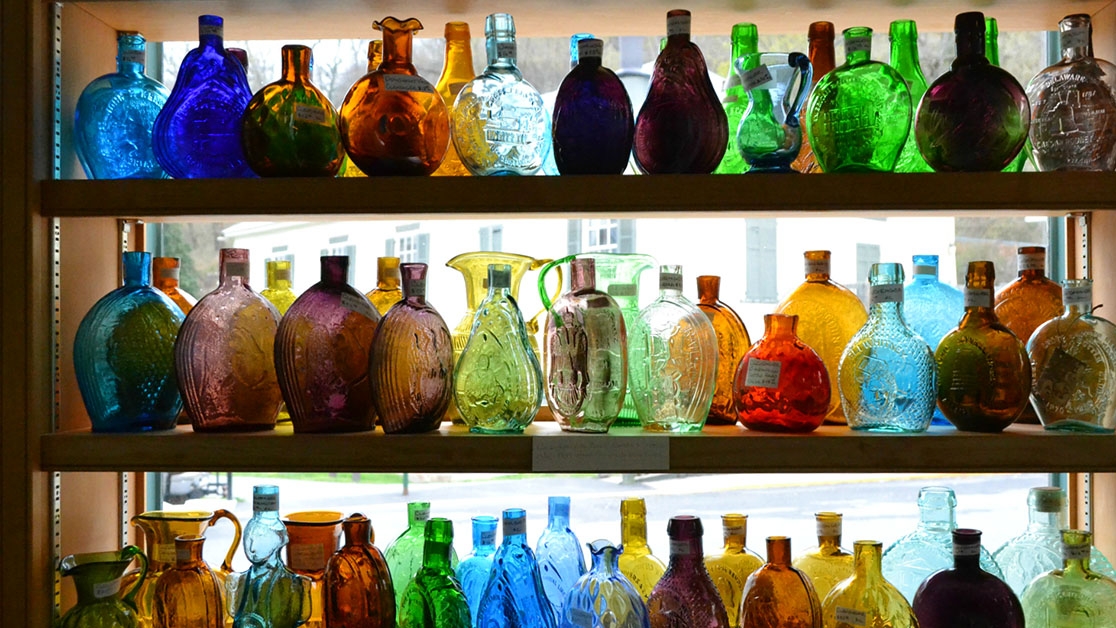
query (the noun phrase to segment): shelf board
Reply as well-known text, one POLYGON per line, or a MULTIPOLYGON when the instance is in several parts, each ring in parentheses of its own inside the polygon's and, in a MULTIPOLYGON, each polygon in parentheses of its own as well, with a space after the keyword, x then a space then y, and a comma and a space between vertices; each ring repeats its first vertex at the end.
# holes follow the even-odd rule
POLYGON ((790 175, 707 175, 512 177, 402 177, 327 179, 229 179, 96 181, 78 180, 42 181, 42 213, 47 216, 117 217, 176 220, 235 216, 273 220, 276 215, 294 219, 345 216, 458 218, 495 215, 542 214, 582 217, 588 214, 641 216, 682 215, 688 216, 745 214, 856 215, 867 210, 895 215, 909 212, 958 214, 1007 211, 1028 214, 1057 215, 1065 212, 1116 208, 1116 173, 1088 172, 1033 173, 834 174, 810 176, 790 175))
POLYGON ((806 435, 763 434, 735 426, 709 426, 700 434, 672 435, 642 433, 638 428, 613 428, 606 436, 563 433, 554 422, 536 422, 522 435, 475 435, 460 426, 444 425, 439 431, 418 435, 386 435, 381 432, 333 435, 295 435, 289 426, 281 426, 272 432, 222 435, 194 433, 186 426, 171 431, 141 434, 100 434, 67 431, 41 437, 41 469, 48 471, 211 471, 450 472, 651 472, 698 473, 845 472, 1116 472, 1116 436, 1044 432, 1039 426, 1017 425, 1000 434, 977 434, 936 427, 921 435, 856 433, 842 426, 827 426, 806 435))

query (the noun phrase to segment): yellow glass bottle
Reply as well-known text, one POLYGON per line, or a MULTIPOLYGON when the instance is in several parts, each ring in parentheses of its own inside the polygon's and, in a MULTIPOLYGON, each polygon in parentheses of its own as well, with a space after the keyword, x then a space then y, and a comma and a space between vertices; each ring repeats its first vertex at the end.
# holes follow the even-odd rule
POLYGON ((267 288, 259 292, 263 297, 274 305, 281 315, 285 314, 297 298, 291 287, 291 262, 287 260, 271 260, 266 262, 267 288))
POLYGON ((707 419, 707 424, 733 425, 738 421, 733 392, 733 385, 737 368, 741 360, 751 345, 750 337, 741 319, 731 307, 719 300, 720 276, 704 275, 697 278, 699 301, 698 306, 705 314, 712 324, 717 336, 718 352, 716 383, 713 400, 707 419))
MULTIPOLYGON (((375 71, 379 66, 382 60, 383 52, 383 39, 369 41, 367 56, 368 61, 367 70, 369 74, 375 71)), ((346 155, 344 159, 338 176, 344 178, 361 178, 368 176, 362 171, 346 155)))
POLYGON ((366 294, 367 297, 382 317, 396 303, 403 299, 403 294, 401 286, 400 257, 377 257, 377 287, 366 294))
POLYGON ((822 358, 829 376, 831 391, 830 408, 826 418, 827 422, 842 424, 846 422, 841 406, 837 380, 839 362, 843 351, 852 338, 867 320, 867 311, 861 301, 853 292, 830 279, 830 251, 824 250, 805 251, 805 281, 778 305, 776 313, 797 315, 799 319, 796 332, 799 338, 822 358))
MULTIPOLYGON (((456 98, 463 86, 477 76, 474 68, 470 45, 470 31, 467 23, 454 21, 445 24, 445 34, 446 44, 444 66, 436 88, 444 100, 451 116, 456 98)), ((461 162, 452 140, 441 165, 432 176, 470 176, 470 173, 461 162)))
POLYGON ((1001 323, 1011 330, 1025 345, 1035 330, 1043 323, 1063 314, 1062 287, 1046 277, 1046 253, 1044 247, 1034 246, 1018 247, 1018 277, 1005 287, 995 297, 995 312, 1001 323))
POLYGON ((918 628, 918 623, 909 603, 899 590, 884 578, 881 571, 882 545, 879 541, 861 540, 854 543, 853 576, 836 585, 823 602, 823 617, 825 628, 857 628, 865 626, 895 628, 918 628))
POLYGON ((197 299, 181 288, 179 284, 180 272, 180 259, 176 257, 154 257, 152 261, 153 286, 166 294, 182 310, 183 314, 188 314, 193 307, 197 303, 197 299))
POLYGON ((817 527, 818 546, 808 550, 793 560, 793 566, 807 575, 810 579, 820 600, 824 600, 835 585, 853 575, 853 554, 840 546, 842 533, 842 514, 832 512, 820 512, 815 515, 817 527))
POLYGON ((666 569, 665 564, 657 557, 653 555, 647 541, 646 505, 644 498, 624 498, 620 505, 621 519, 621 539, 623 551, 619 559, 620 570, 632 583, 641 596, 646 601, 666 569))
POLYGON ((766 562, 757 554, 746 547, 747 525, 747 515, 733 513, 722 515, 724 545, 722 551, 718 554, 706 556, 704 563, 727 611, 730 627, 735 628, 739 627, 739 611, 743 589, 748 577, 766 562))

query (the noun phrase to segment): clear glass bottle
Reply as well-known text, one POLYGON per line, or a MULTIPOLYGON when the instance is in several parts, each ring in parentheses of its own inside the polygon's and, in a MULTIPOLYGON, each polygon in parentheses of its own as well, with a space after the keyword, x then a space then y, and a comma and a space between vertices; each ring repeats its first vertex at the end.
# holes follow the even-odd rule
POLYGON ((1024 246, 1017 249, 1018 277, 998 292, 995 301, 995 312, 1001 323, 1014 333, 1021 342, 1026 344, 1039 326, 1063 313, 1062 286, 1046 277, 1046 247, 1036 246, 1024 246))
POLYGON ((706 315, 683 295, 681 266, 665 265, 660 267, 660 297, 642 310, 629 332, 629 353, 630 387, 643 430, 669 432, 694 432, 702 430, 714 396, 717 373, 717 339, 715 330, 706 315))
POLYGON ((558 624, 558 628, 649 628, 648 610, 643 598, 618 567, 618 559, 624 550, 603 539, 588 544, 592 559, 591 570, 576 582, 565 600, 558 624))
POLYGON ((396 618, 396 604, 391 576, 385 557, 375 544, 374 533, 370 520, 361 513, 354 513, 344 520, 342 526, 344 542, 341 548, 329 558, 325 568, 323 586, 323 611, 324 625, 330 628, 368 628, 372 626, 393 626, 396 618))
POLYGON ((798 52, 785 53, 758 53, 734 60, 736 68, 749 92, 750 100, 748 108, 736 129, 730 129, 730 135, 735 137, 735 148, 750 166, 750 172, 793 172, 791 166, 800 151, 802 140, 800 118, 812 75, 812 70, 807 56, 798 52))
POLYGON ((918 628, 918 622, 909 603, 896 587, 885 579, 881 570, 882 543, 864 540, 854 542, 853 573, 851 577, 837 584, 823 600, 823 618, 825 627, 838 628, 857 628, 866 626, 896 628, 918 628))
POLYGON ((792 169, 803 174, 819 173, 823 172, 817 162, 805 128, 809 99, 820 80, 836 68, 834 47, 835 27, 831 22, 825 21, 812 22, 808 29, 808 45, 809 59, 813 70, 811 86, 801 118, 803 125, 802 144, 798 157, 792 164, 792 169))
POLYGON ((720 554, 708 554, 704 560, 704 565, 717 589, 728 616, 729 624, 732 628, 739 628, 739 612, 743 590, 748 577, 766 562, 757 554, 746 547, 747 533, 747 515, 733 513, 722 515, 722 523, 724 544, 720 554))
MULTIPOLYGON (((446 23, 444 29, 444 37, 446 41, 444 62, 442 72, 435 86, 446 105, 451 119, 456 98, 464 86, 476 77, 471 48, 471 35, 467 22, 452 21, 446 23)), ((451 139, 441 165, 433 174, 437 176, 469 176, 470 172, 462 163, 452 140, 451 139)))
POLYGON ((839 583, 853 575, 854 569, 854 555, 841 546, 843 514, 832 512, 820 512, 815 514, 817 530, 818 546, 809 549, 793 560, 792 565, 809 577, 819 600, 825 600, 831 590, 839 583))
POLYGON ((403 592, 398 623, 399 628, 473 628, 467 600, 455 575, 451 558, 453 554, 453 525, 451 520, 444 518, 432 518, 425 523, 422 565, 403 592))
POLYGON ((473 552, 456 568, 456 574, 469 605, 471 617, 475 619, 478 615, 479 605, 491 572, 493 556, 496 549, 496 535, 498 521, 496 517, 483 515, 472 517, 472 532, 473 552))
POLYGON ((720 276, 704 275, 697 278, 699 300, 698 307, 709 319, 717 336, 718 350, 716 385, 707 423, 730 425, 737 423, 737 416, 733 385, 737 369, 752 343, 745 325, 736 312, 728 305, 720 300, 720 276))
POLYGON ((403 292, 401 287, 400 258, 396 257, 377 257, 377 287, 372 290, 365 295, 382 317, 396 303, 403 299, 403 292))
POLYGON ((259 292, 262 296, 274 305, 281 316, 285 314, 297 298, 291 287, 291 270, 292 262, 288 260, 270 260, 266 262, 267 288, 259 292))
POLYGON ((502 520, 503 539, 493 558, 492 572, 481 600, 475 626, 500 626, 508 628, 557 628, 556 616, 545 593, 539 566, 526 538, 526 512, 522 509, 513 508, 504 510, 502 520))
POLYGON ((668 628, 682 626, 689 628, 728 628, 730 624, 718 591, 703 564, 702 526, 700 518, 687 515, 671 516, 667 529, 671 547, 669 563, 665 572, 650 594, 648 604, 651 628, 668 628))
POLYGON ((919 587, 912 601, 912 607, 921 628, 953 628, 959 625, 992 628, 1023 628, 1025 624, 1023 610, 1017 597, 998 575, 985 571, 979 561, 984 552, 980 542, 981 531, 972 529, 957 529, 952 531, 953 566, 931 574, 919 587))
POLYGON ((570 518, 570 498, 566 496, 550 496, 548 500, 548 526, 538 540, 535 552, 545 592, 557 619, 561 620, 566 596, 586 571, 581 545, 573 531, 569 528, 570 518))
POLYGON ((1030 628, 1061 628, 1065 626, 1107 626, 1116 625, 1116 580, 1091 569, 1090 558, 1093 536, 1091 532, 1080 530, 1063 530, 1061 534, 1061 552, 1063 565, 1039 576, 1027 586, 1021 600, 1026 625, 1030 628))
POLYGON ((928 85, 919 62, 918 35, 914 20, 905 19, 892 21, 889 28, 890 50, 890 64, 905 80, 911 97, 912 111, 910 128, 894 172, 933 172, 919 151, 915 136, 914 113, 928 85))
POLYGON ((647 542, 646 504, 644 499, 632 497, 621 500, 620 508, 621 528, 621 544, 623 551, 619 560, 619 568, 632 583, 645 601, 665 571, 665 564, 653 554, 647 542))
POLYGON ((728 73, 725 81, 724 96, 721 101, 726 115, 729 138, 727 147, 723 157, 713 174, 741 174, 748 171, 749 165, 737 150, 735 132, 750 102, 750 97, 741 80, 741 76, 735 68, 735 61, 750 54, 758 53, 758 29, 755 24, 743 22, 733 25, 731 33, 731 54, 728 73))
POLYGON ((822 605, 809 578, 791 564, 791 539, 784 536, 772 536, 767 538, 767 562, 748 578, 743 592, 740 610, 740 628, 773 628, 783 626, 795 626, 817 628, 822 625, 822 605))
POLYGON ((179 283, 181 262, 178 257, 154 257, 152 261, 153 286, 165 294, 187 315, 197 302, 196 298, 181 288, 179 283))
POLYGON ((612 70, 602 65, 603 42, 599 39, 587 38, 576 42, 577 64, 563 80, 556 94, 552 119, 553 137, 553 154, 557 170, 562 174, 621 174, 627 166, 631 154, 634 132, 634 117, 632 105, 623 82, 612 70))
POLYGON ((912 257, 912 279, 904 288, 902 313, 904 320, 910 328, 925 340, 931 351, 936 351, 941 339, 956 326, 964 312, 964 298, 960 290, 939 280, 939 259, 938 255, 919 254, 912 257))

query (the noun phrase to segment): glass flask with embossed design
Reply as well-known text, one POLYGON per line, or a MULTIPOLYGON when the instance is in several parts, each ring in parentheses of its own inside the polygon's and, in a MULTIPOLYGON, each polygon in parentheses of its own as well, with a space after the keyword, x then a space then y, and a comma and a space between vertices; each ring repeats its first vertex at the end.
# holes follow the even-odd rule
POLYGON ((502 522, 503 539, 493 558, 492 571, 481 600, 475 626, 500 626, 508 628, 557 628, 556 616, 545 593, 539 566, 526 538, 527 513, 522 509, 512 508, 503 511, 502 522))
MULTIPOLYGON (((370 40, 367 52, 367 66, 366 73, 370 74, 378 69, 383 57, 383 40, 370 40)), ((354 178, 367 177, 349 158, 346 153, 338 176, 345 178, 354 178)))
POLYGON ((175 539, 176 560, 174 567, 165 571, 158 579, 154 588, 154 603, 153 626, 157 628, 169 628, 183 626, 202 628, 222 628, 226 622, 226 610, 222 583, 218 576, 203 559, 204 536, 180 536, 175 539))
POLYGON ((739 611, 741 628, 774 628, 782 626, 794 626, 804 628, 822 628, 822 607, 809 577, 793 566, 791 560, 791 539, 784 536, 772 536, 767 538, 767 562, 751 575, 746 582, 739 611))
POLYGON ((804 252, 805 268, 805 281, 778 305, 775 313, 799 316, 796 333, 803 342, 817 353, 824 363, 829 379, 831 391, 827 421, 835 423, 845 423, 838 386, 838 372, 841 355, 851 339, 864 325, 867 320, 867 311, 855 293, 830 278, 830 252, 822 250, 804 252))
POLYGON ((577 41, 578 63, 563 80, 556 96, 552 119, 554 160, 560 174, 621 174, 627 166, 631 153, 634 130, 634 116, 631 102, 623 83, 615 73, 601 64, 603 41, 590 38, 577 41))
POLYGON ((856 541, 854 545, 853 572, 849 578, 836 584, 823 601, 823 620, 825 626, 835 628, 852 628, 884 626, 891 628, 918 628, 918 622, 908 601, 897 588, 885 579, 881 570, 882 543, 875 541, 856 541))
POLYGON ((813 70, 810 91, 807 97, 807 102, 803 105, 800 120, 803 129, 802 138, 802 144, 798 156, 790 167, 797 172, 809 174, 822 172, 816 160, 806 129, 806 115, 809 99, 820 80, 826 75, 834 70, 836 65, 834 48, 835 28, 831 22, 823 21, 810 23, 808 31, 808 47, 809 59, 813 70))
POLYGON ((850 341, 842 354, 838 374, 839 387, 844 414, 851 429, 891 432, 922 432, 928 428, 932 420, 937 398, 937 375, 934 357, 925 340, 908 327, 903 316, 903 269, 899 263, 878 263, 872 265, 869 278, 870 309, 867 322, 850 341))
MULTIPOLYGON (((453 21, 445 23, 444 36, 446 42, 443 69, 435 88, 442 97, 452 118, 456 97, 467 83, 476 77, 470 43, 471 41, 469 26, 466 22, 453 21)), ((454 143, 450 140, 443 162, 434 173, 434 176, 469 176, 471 172, 462 164, 454 143)))
POLYGON ((910 328, 924 340, 932 351, 936 350, 942 338, 954 328, 964 311, 964 299, 960 290, 939 280, 939 259, 937 255, 919 255, 912 256, 912 280, 904 286, 902 311, 904 320, 910 328))
POLYGON ((566 597, 559 615, 558 628, 649 628, 648 610, 643 598, 619 568, 618 561, 624 550, 603 539, 588 544, 592 562, 590 571, 579 579, 566 597))
POLYGON ((669 561, 666 571, 652 591, 647 603, 651 626, 657 628, 684 626, 691 628, 730 628, 729 620, 718 591, 703 564, 702 527, 700 518, 687 515, 671 517, 667 527, 671 548, 669 561))
POLYGON ((748 91, 744 86, 734 64, 735 60, 758 52, 758 29, 755 24, 742 22, 733 25, 731 33, 732 44, 729 70, 724 84, 724 96, 721 101, 726 115, 729 138, 727 147, 721 162, 714 171, 714 174, 740 174, 748 171, 749 166, 737 150, 735 132, 750 102, 748 91))
POLYGON ((570 517, 570 498, 566 496, 549 496, 548 501, 548 526, 537 542, 535 552, 541 575, 545 592, 557 619, 561 622, 563 607, 566 596, 580 577, 587 572, 581 546, 576 535, 569 527, 570 517))
POLYGON ((422 24, 415 17, 401 21, 391 16, 373 23, 383 34, 383 59, 377 69, 358 80, 350 89, 340 109, 339 128, 343 145, 350 159, 367 175, 429 175, 439 167, 446 153, 449 141, 449 115, 445 102, 434 86, 418 74, 412 60, 412 45, 415 32, 422 29, 422 24))
POLYGON ((889 65, 870 59, 872 29, 865 27, 852 27, 843 32, 846 55, 846 62, 820 79, 809 99, 806 116, 806 130, 817 162, 824 172, 894 171, 909 133, 912 105, 909 89, 902 75, 889 65))
POLYGON ((889 26, 890 52, 890 64, 905 80, 911 97, 912 111, 909 132, 898 161, 894 169, 895 172, 934 172, 919 151, 915 136, 914 111, 928 87, 919 59, 918 38, 917 28, 914 20, 905 19, 892 21, 889 26))
POLYGON ((276 307, 249 287, 249 253, 247 249, 221 249, 220 285, 201 299, 184 321, 175 346, 175 363, 178 386, 195 432, 256 431, 274 428, 282 399, 277 377, 274 348, 280 317, 276 307))
POLYGON ((461 162, 473 175, 484 176, 513 175, 533 175, 541 168, 551 145, 551 125, 550 116, 539 92, 525 79, 517 66, 516 32, 513 17, 505 12, 487 15, 485 26, 487 58, 488 65, 482 73, 462 87, 453 106, 451 136, 461 162))
POLYGON ((458 564, 455 572, 469 605, 471 617, 476 618, 481 600, 492 568, 492 560, 496 547, 496 532, 498 521, 495 517, 484 515, 472 517, 473 552, 458 564))
POLYGON ((984 552, 980 542, 982 532, 972 529, 957 529, 952 531, 952 566, 933 573, 920 585, 912 601, 912 607, 921 628, 953 628, 959 625, 989 628, 1023 628, 1025 624, 1023 610, 1017 597, 998 575, 985 571, 979 561, 984 552))
POLYGON ((197 299, 181 288, 179 283, 180 273, 180 258, 174 257, 154 257, 152 261, 153 279, 153 285, 169 297, 181 309, 184 314, 188 314, 197 302, 197 299))
POLYGON ((997 293, 995 301, 995 313, 1001 323, 1015 334, 1021 342, 1027 343, 1036 329, 1042 324, 1063 314, 1062 286, 1046 277, 1046 247, 1036 246, 1024 246, 1017 249, 1018 277, 997 293))
MULTIPOLYGON (((1000 63, 998 40, 998 24, 996 18, 985 15, 985 55, 988 59, 991 65, 999 67, 1000 63)), ((1004 167, 1003 172, 1018 172, 1022 171, 1026 163, 1029 150, 1029 146, 1025 143, 1024 147, 1010 163, 1004 167)))
POLYGON ((174 345, 185 316, 171 299, 151 285, 151 255, 145 252, 124 252, 122 256, 124 285, 101 298, 82 319, 75 336, 73 352, 74 368, 81 396, 95 432, 121 432, 172 429, 183 405, 174 374, 174 345))
POLYGON ((790 166, 799 153, 802 135, 800 115, 812 79, 812 69, 806 55, 796 52, 786 53, 755 53, 734 60, 737 71, 750 96, 749 105, 738 126, 729 131, 736 141, 734 147, 755 172, 793 172, 790 166))
POLYGON ((155 155, 163 169, 174 178, 247 178, 255 176, 245 158, 240 138, 241 117, 252 96, 244 66, 225 49, 223 43, 223 18, 212 15, 201 15, 199 19, 199 46, 188 53, 179 68, 171 94, 155 121, 152 133, 155 155))
POLYGON ((507 264, 490 264, 488 268, 488 295, 478 308, 469 339, 456 365, 454 375, 454 395, 458 412, 473 433, 520 433, 534 420, 542 400, 542 373, 536 357, 530 346, 522 315, 510 291, 512 272, 507 264))
POLYGON ((623 315, 618 305, 609 295, 596 289, 596 265, 592 258, 571 259, 571 289, 550 307, 544 331, 543 359, 546 399, 555 419, 563 430, 581 432, 607 432, 622 410, 627 383, 628 363, 627 336, 623 315))
POLYGON ((943 338, 935 354, 938 370, 938 405, 945 417, 961 431, 999 432, 1015 421, 1028 405, 1031 388, 1031 364, 1023 344, 999 319, 992 306, 992 292, 995 276, 993 263, 988 261, 973 261, 968 266, 965 291, 965 312, 957 327, 943 338))
POLYGON ((1061 546, 1062 564, 1037 578, 1028 585, 1020 600, 1026 625, 1030 628, 1061 628, 1069 626, 1107 626, 1116 625, 1116 580, 1098 572, 1091 566, 1092 532, 1068 529, 1061 532, 1061 546))
POLYGON ((246 160, 254 172, 261 177, 333 177, 339 172, 344 154, 337 125, 337 112, 327 96, 312 83, 310 73, 313 62, 311 48, 301 45, 285 45, 282 49, 282 78, 259 89, 248 103, 242 119, 241 140, 246 160))
POLYGON ((311 616, 305 624, 306 628, 323 628, 323 587, 325 571, 328 561, 340 548, 341 529, 343 518, 341 511, 315 510, 288 513, 281 518, 289 537, 289 541, 284 552, 284 563, 290 571, 309 579, 311 590, 311 616))
POLYGON ((747 578, 764 564, 764 560, 757 554, 746 547, 747 523, 747 515, 733 513, 722 515, 722 522, 724 545, 720 553, 707 555, 704 560, 704 565, 717 589, 728 616, 729 624, 732 628, 739 628, 739 612, 742 594, 747 578))
POLYGON ((59 628, 134 628, 141 625, 135 606, 135 593, 145 581, 147 570, 147 558, 138 547, 128 545, 117 551, 74 554, 63 557, 57 566, 61 576, 72 578, 77 597, 76 603, 58 621, 59 628), (133 562, 138 563, 138 575, 129 589, 121 593, 121 586, 125 573, 133 562))
POLYGON ((733 384, 737 368, 751 345, 751 340, 742 320, 731 307, 719 299, 721 276, 704 275, 697 278, 699 300, 698 307, 708 318, 712 324, 717 337, 718 347, 717 374, 713 401, 710 408, 707 424, 735 424, 737 420, 733 384))
POLYGON ((801 341, 796 334, 799 317, 795 315, 765 314, 765 333, 748 351, 741 360, 735 374, 733 389, 737 418, 746 428, 762 431, 785 432, 811 432, 822 424, 830 408, 831 390, 826 365, 814 350, 801 341))
POLYGON ((399 628, 469 628, 473 626, 469 606, 461 586, 455 576, 452 562, 453 522, 445 518, 432 518, 425 523, 422 565, 407 585, 403 593, 399 615, 399 628))
POLYGON ((630 388, 643 430, 665 432, 697 432, 703 428, 713 400, 717 379, 718 344, 714 327, 705 314, 683 295, 681 266, 665 265, 660 267, 660 296, 641 311, 629 332, 629 354, 630 388))
POLYGON ((1065 313, 1039 326, 1027 344, 1032 368, 1031 402, 1045 429, 1090 432, 1116 432, 1116 326, 1106 319, 1093 315, 1092 281, 1087 279, 1064 281, 1063 296, 1065 313))
POLYGON ((117 71, 99 77, 84 87, 75 107, 73 133, 74 147, 87 179, 165 178, 166 174, 156 159, 152 145, 152 127, 170 92, 159 82, 145 75, 145 38, 137 32, 123 31, 117 33, 117 71))
POLYGON ((380 322, 372 342, 369 367, 373 404, 385 433, 416 433, 438 429, 452 399, 451 380, 454 368, 452 342, 447 325, 435 308, 425 300, 427 264, 406 262, 402 267, 404 299, 390 308, 380 322))
POLYGON ((385 558, 374 542, 374 533, 370 520, 362 513, 354 513, 342 522, 344 541, 340 549, 330 557, 326 563, 322 585, 323 618, 325 627, 333 628, 377 628, 394 626, 396 615, 395 598, 392 580, 385 558))
POLYGON ((368 369, 372 340, 381 317, 368 300, 347 283, 349 256, 321 256, 321 280, 300 296, 280 321, 275 347, 275 358, 280 387, 296 432, 348 432, 374 429, 376 420, 368 369))
POLYGON ((288 260, 268 260, 266 264, 266 274, 267 288, 259 294, 273 304, 281 316, 285 314, 297 298, 291 287, 291 268, 292 262, 288 260))
MULTIPOLYGON (((408 516, 408 528, 389 544, 385 552, 385 558, 391 574, 397 605, 401 602, 403 593, 407 585, 422 566, 425 537, 426 522, 430 519, 430 502, 409 502, 407 506, 408 516)), ((457 553, 451 551, 451 563, 455 569, 458 564, 457 553)))
POLYGON ((1027 95, 1031 105, 1031 125, 1029 133, 1031 151, 1038 171, 1067 170, 1116 170, 1116 65, 1093 56, 1091 17, 1087 14, 1074 14, 1064 17, 1059 23, 1062 60, 1032 77, 1027 87, 1027 95))
POLYGON ((632 583, 643 599, 647 599, 665 571, 665 564, 652 553, 647 541, 646 505, 644 498, 624 498, 620 503, 621 544, 623 551, 618 562, 620 570, 632 583))
POLYGON ((377 286, 365 295, 382 317, 392 306, 403 299, 403 292, 401 286, 400 257, 377 257, 377 286))
POLYGON ((820 600, 825 600, 830 591, 839 583, 853 575, 854 565, 853 554, 841 546, 843 516, 839 513, 831 512, 820 512, 815 515, 817 530, 818 545, 807 550, 792 561, 792 565, 806 575, 810 580, 820 600))
POLYGON ((667 12, 667 42, 656 60, 647 94, 636 120, 633 152, 638 169, 646 174, 689 173, 711 173, 720 164, 728 146, 729 130, 725 112, 710 81, 704 55, 690 37, 690 11, 676 9, 667 12))

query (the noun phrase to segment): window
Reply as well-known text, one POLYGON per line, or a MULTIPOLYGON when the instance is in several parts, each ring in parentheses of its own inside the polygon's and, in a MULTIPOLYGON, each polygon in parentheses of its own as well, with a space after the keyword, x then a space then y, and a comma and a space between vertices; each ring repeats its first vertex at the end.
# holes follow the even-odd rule
POLYGON ((569 220, 568 254, 595 252, 600 253, 635 253, 635 220, 627 219, 588 219, 584 220, 569 220))
POLYGON ((401 262, 414 262, 429 263, 429 234, 415 234, 400 237, 396 239, 394 248, 395 256, 399 257, 401 262))
POLYGON ((756 303, 774 303, 778 301, 776 263, 776 219, 747 219, 746 224, 746 270, 747 276, 746 301, 756 303))
POLYGON ((855 291, 860 299, 867 304, 868 301, 868 289, 869 283, 868 279, 872 265, 880 262, 880 245, 874 244, 870 244, 858 243, 856 251, 856 262, 857 266, 856 279, 855 284, 849 288, 855 291))
POLYGON ((480 228, 479 233, 479 250, 486 251, 502 251, 502 241, 503 229, 502 224, 480 228))

